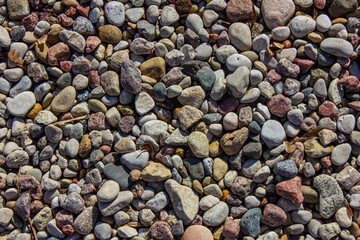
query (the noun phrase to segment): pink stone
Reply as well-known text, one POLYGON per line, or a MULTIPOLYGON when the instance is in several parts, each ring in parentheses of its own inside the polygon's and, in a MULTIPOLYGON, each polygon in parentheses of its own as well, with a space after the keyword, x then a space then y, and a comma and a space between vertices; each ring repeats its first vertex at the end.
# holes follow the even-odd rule
POLYGON ((232 217, 227 217, 223 228, 223 235, 224 237, 235 238, 239 235, 240 230, 240 226, 239 223, 234 221, 232 217))
POLYGON ((273 85, 274 84, 280 81, 281 81, 282 77, 283 76, 274 69, 270 70, 267 74, 267 75, 264 80, 267 81, 273 85))
POLYGON ((85 49, 86 53, 90 53, 92 52, 101 44, 101 40, 96 36, 89 36, 86 40, 86 45, 85 49))
POLYGON ((55 66, 59 65, 59 62, 62 61, 70 59, 71 55, 69 47, 64 43, 62 42, 60 42, 56 44, 49 48, 47 59, 48 60, 48 64, 52 66, 55 66))
MULTIPOLYGON (((318 110, 319 114, 325 116, 333 118, 337 118, 339 115, 339 111, 335 104, 333 102, 326 100, 319 106, 318 110)), ((349 105, 351 108, 350 104, 349 105)))
POLYGON ((276 193, 284 198, 289 200, 295 204, 301 204, 304 200, 304 199, 301 188, 301 177, 297 176, 293 178, 292 179, 283 181, 277 184, 276 187, 276 193))
POLYGON ((291 100, 281 94, 279 94, 270 98, 270 99, 267 104, 271 113, 279 117, 284 117, 291 108, 292 104, 291 100))
POLYGON ((186 229, 183 235, 182 240, 213 240, 213 238, 212 234, 210 230, 204 226, 198 225, 192 225, 186 229))
POLYGON ((324 9, 324 8, 326 4, 326 0, 313 0, 313 4, 316 8, 320 9, 324 9))
POLYGON ((283 209, 273 204, 270 203, 265 206, 261 220, 262 223, 267 225, 271 227, 277 227, 283 225, 286 221, 287 217, 286 214, 283 209))
POLYGON ((295 58, 294 63, 300 67, 300 74, 304 74, 306 73, 315 65, 315 61, 314 61, 310 59, 303 59, 295 58))
POLYGON ((247 20, 251 17, 253 10, 253 4, 251 0, 230 0, 227 4, 226 10, 226 14, 230 22, 234 22, 247 20))

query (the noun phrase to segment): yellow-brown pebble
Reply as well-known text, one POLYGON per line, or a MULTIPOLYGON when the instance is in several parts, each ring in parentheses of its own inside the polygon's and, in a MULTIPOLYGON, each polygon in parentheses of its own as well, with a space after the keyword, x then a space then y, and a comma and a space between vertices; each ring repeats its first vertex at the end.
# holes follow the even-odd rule
POLYGON ((35 118, 40 111, 44 109, 42 108, 41 104, 37 103, 36 103, 32 110, 30 110, 30 111, 27 115, 27 117, 32 118, 32 119, 35 118))

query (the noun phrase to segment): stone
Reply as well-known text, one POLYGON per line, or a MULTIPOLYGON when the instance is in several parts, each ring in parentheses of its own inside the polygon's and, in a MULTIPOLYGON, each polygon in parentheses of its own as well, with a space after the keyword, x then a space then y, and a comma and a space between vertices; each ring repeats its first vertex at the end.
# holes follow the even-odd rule
POLYGON ((188 138, 188 144, 191 150, 196 157, 200 158, 204 158, 209 156, 209 144, 206 136, 204 133, 197 131, 195 131, 190 134, 188 138))
POLYGON ((120 82, 122 87, 128 92, 133 94, 137 94, 140 92, 141 88, 141 73, 139 69, 135 66, 134 62, 128 59, 122 63, 121 68, 120 82))
POLYGON ((247 20, 250 18, 253 11, 253 5, 252 1, 248 0, 232 0, 230 1, 229 1, 226 7, 226 14, 228 18, 231 22, 235 22, 247 20))
POLYGON ((86 43, 84 37, 80 34, 74 31, 73 31, 64 30, 59 33, 59 37, 61 41, 65 42, 65 43, 76 51, 79 52, 84 52, 86 43))
POLYGON ((233 131, 234 132, 224 134, 220 141, 220 145, 221 147, 227 155, 233 155, 237 153, 238 153, 248 137, 249 133, 249 130, 245 127, 241 128, 241 129, 233 131))
POLYGON ((127 169, 120 165, 121 166, 117 166, 112 163, 107 163, 109 164, 106 164, 103 170, 105 176, 112 180, 116 181, 120 186, 123 190, 124 189, 128 188, 130 184, 129 173, 128 169, 127 169))
POLYGON ((353 0, 347 1, 340 0, 336 0, 332 2, 328 10, 330 15, 335 18, 342 16, 346 14, 355 10, 358 6, 358 2, 353 0))
POLYGON ((114 2, 109 2, 105 5, 104 9, 105 11, 105 15, 110 24, 117 26, 121 26, 124 24, 125 20, 125 10, 124 5, 120 2, 112 1, 114 2))
POLYGON ((247 25, 243 23, 238 22, 230 25, 229 30, 229 35, 231 43, 232 44, 239 50, 242 51, 250 50, 252 45, 251 33, 250 29, 247 25))
MULTIPOLYGON (((240 221, 240 228, 243 233, 252 237, 255 238, 260 234, 260 223, 262 214, 260 208, 254 208, 247 210, 242 217, 240 221)), ((266 206, 269 205, 268 203, 266 206)))
POLYGON ((293 15, 295 11, 295 5, 293 1, 289 0, 278 0, 274 1, 270 0, 264 0, 266 1, 262 1, 261 7, 261 11, 264 18, 266 24, 268 28, 273 29, 277 27, 285 26, 293 15))
POLYGON ((56 95, 51 104, 51 107, 54 111, 59 112, 65 112, 71 109, 74 104, 74 103, 76 96, 76 90, 74 87, 70 86, 69 86, 65 88, 57 95, 56 95))
POLYGON ((276 147, 282 143, 286 136, 286 135, 285 131, 283 127, 278 121, 272 120, 267 120, 264 124, 261 130, 261 137, 262 139, 269 148, 273 148, 276 147))
POLYGON ((168 179, 172 177, 171 171, 162 164, 160 163, 152 162, 146 167, 142 170, 141 174, 142 178, 146 181, 153 182, 158 182, 163 181, 168 179))
POLYGON ((10 36, 8 32, 4 27, 0 26, 0 47, 6 47, 4 48, 10 47, 11 41, 10 36))
POLYGON ((120 94, 120 86, 119 77, 117 73, 113 71, 107 71, 101 75, 101 85, 103 88, 106 94, 110 96, 119 96, 120 94))
POLYGON ((343 39, 339 38, 334 38, 330 37, 323 40, 320 45, 320 49, 327 53, 331 54, 335 56, 340 57, 347 58, 351 56, 353 52, 353 48, 351 44, 347 41, 343 39))
POLYGON ((124 165, 131 170, 137 169, 139 170, 143 170, 146 166, 149 159, 149 151, 139 150, 137 151, 136 151, 122 155, 120 159, 121 164, 124 165))
POLYGON ((196 108, 199 108, 203 102, 205 98, 205 91, 199 86, 194 86, 186 88, 182 91, 180 96, 177 97, 178 101, 183 105, 188 105, 192 106, 196 108))
POLYGON ((270 203, 266 205, 264 209, 263 215, 261 218, 261 222, 271 227, 277 227, 282 225, 286 223, 287 217, 286 213, 280 207, 270 203))
POLYGON ((335 178, 341 187, 347 190, 349 190, 356 184, 360 181, 360 173, 354 168, 350 166, 347 166, 335 176, 335 178))
POLYGON ((229 213, 229 209, 228 205, 224 202, 220 201, 220 202, 205 212, 203 216, 203 220, 206 225, 211 226, 217 226, 224 222, 229 213))
POLYGON ((349 158, 351 154, 351 149, 352 151, 351 145, 347 143, 345 143, 343 144, 338 145, 332 150, 331 155, 331 160, 333 164, 337 166, 341 166, 345 164, 349 158))
POLYGON ((226 77, 227 85, 229 88, 231 92, 234 97, 239 98, 243 97, 248 87, 249 83, 249 78, 250 72, 248 68, 244 66, 240 66, 231 74, 230 74, 226 77))
POLYGON ((179 112, 179 118, 180 124, 182 129, 185 130, 191 127, 203 117, 203 112, 198 109, 194 107, 189 105, 186 105, 182 107, 179 112))
POLYGON ((103 184, 97 193, 97 199, 101 202, 108 202, 112 201, 117 197, 120 190, 119 184, 116 182, 112 180, 108 180, 103 184))
POLYGON ((7 103, 6 107, 10 114, 14 116, 20 117, 24 117, 34 106, 36 102, 35 96, 32 92, 26 91, 17 95, 7 103))
POLYGON ((149 94, 145 93, 142 92, 137 95, 135 99, 135 106, 136 112, 140 115, 144 115, 150 111, 155 107, 155 103, 154 101, 149 94))
POLYGON ((122 34, 121 30, 117 27, 113 25, 107 24, 109 25, 105 25, 98 28, 99 33, 99 37, 102 42, 115 44, 119 42, 122 38, 122 34))
POLYGON ((182 237, 183 240, 212 240, 214 239, 212 234, 210 230, 206 227, 201 225, 190 225, 185 231, 182 237))
POLYGON ((0 224, 1 226, 5 226, 9 224, 14 214, 13 210, 12 210, 8 208, 4 207, 0 209, 0 224))
POLYGON ((18 1, 11 0, 6 2, 8 14, 11 20, 20 20, 30 14, 30 6, 28 1, 24 0, 18 1))
POLYGON ((300 38, 304 37, 309 33, 315 30, 316 25, 316 21, 311 18, 308 17, 303 15, 301 15, 293 18, 290 22, 290 28, 292 33, 296 38, 300 38))
POLYGON ((323 174, 320 175, 314 178, 314 185, 317 189, 319 191, 320 197, 319 201, 320 211, 319 211, 321 216, 326 219, 330 218, 342 205, 344 198, 342 191, 339 185, 333 177, 323 174))
POLYGON ((99 209, 102 215, 106 216, 110 216, 114 214, 120 210, 127 206, 131 203, 133 199, 133 195, 132 192, 128 191, 120 191, 118 195, 113 201, 109 202, 99 202, 98 207, 99 205, 99 209))
POLYGON ((277 184, 276 187, 276 193, 281 196, 291 201, 295 204, 301 204, 304 200, 304 199, 301 188, 301 177, 297 176, 293 178, 292 179, 283 181, 277 184))
POLYGON ((99 217, 99 212, 97 208, 93 207, 89 207, 87 208, 86 208, 75 218, 74 225, 73 225, 76 232, 80 233, 81 234, 86 235, 92 232, 94 226, 97 221, 98 215, 99 217))

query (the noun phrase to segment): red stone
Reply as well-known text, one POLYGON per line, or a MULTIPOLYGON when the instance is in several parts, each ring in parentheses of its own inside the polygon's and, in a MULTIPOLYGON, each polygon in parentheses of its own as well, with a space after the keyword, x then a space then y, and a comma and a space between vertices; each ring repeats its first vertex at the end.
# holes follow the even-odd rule
POLYGON ((29 31, 33 31, 36 25, 39 21, 39 19, 38 15, 34 12, 30 14, 22 19, 22 24, 28 32, 29 31))
MULTIPOLYGON (((335 104, 333 102, 326 100, 319 106, 318 110, 319 114, 327 117, 336 118, 339 116, 339 111, 335 104)), ((351 108, 350 104, 349 105, 351 108)))
POLYGON ((166 221, 166 219, 167 219, 169 215, 167 211, 165 210, 161 210, 159 214, 159 220, 162 221, 166 221))
POLYGON ((326 4, 326 0, 313 0, 313 4, 316 8, 320 9, 324 9, 324 8, 326 4))
POLYGON ((88 120, 88 127, 89 131, 97 130, 99 131, 104 130, 106 129, 105 124, 105 117, 104 113, 100 112, 92 114, 91 114, 88 120))
POLYGON ((346 91, 353 92, 358 91, 358 87, 360 83, 359 79, 355 76, 348 76, 341 78, 338 83, 343 86, 345 87, 346 91))
POLYGON ((73 17, 75 17, 77 12, 76 9, 77 8, 72 7, 68 7, 64 10, 66 11, 64 12, 66 16, 73 17))
POLYGON ((42 202, 38 200, 34 200, 30 205, 30 209, 31 213, 38 213, 44 206, 42 202))
POLYGON ((296 78, 300 72, 300 67, 292 62, 285 58, 282 59, 278 61, 280 62, 277 63, 276 70, 281 74, 285 76, 296 78))
POLYGON ((226 10, 226 14, 230 22, 244 21, 249 19, 251 17, 253 10, 253 4, 251 0, 230 0, 227 4, 226 10))
POLYGON ((266 76, 264 80, 267 81, 273 85, 274 84, 280 81, 281 81, 282 77, 283 76, 274 69, 273 69, 269 71, 266 76))
POLYGON ((198 214, 197 214, 194 219, 190 224, 191 225, 202 225, 203 220, 201 216, 198 214))
POLYGON ((304 74, 306 73, 315 65, 315 61, 314 61, 310 59, 303 59, 295 58, 294 63, 300 67, 300 74, 304 74))
POLYGON ((145 187, 145 182, 143 180, 139 180, 141 181, 138 181, 132 185, 131 189, 130 189, 133 194, 133 197, 136 198, 141 198, 143 192, 145 187))
POLYGON ((65 225, 73 225, 74 218, 73 217, 72 213, 69 213, 71 212, 65 210, 61 210, 56 214, 55 218, 57 226, 60 228, 65 225))
POLYGON ((95 88, 101 85, 101 79, 98 73, 99 72, 95 70, 91 70, 88 77, 90 86, 91 88, 95 88))
POLYGON ((62 61, 70 59, 71 55, 69 47, 64 43, 62 42, 60 42, 56 44, 49 48, 47 59, 48 59, 48 64, 52 66, 56 66, 59 65, 59 62, 62 61))
POLYGON ((73 25, 74 21, 71 17, 69 17, 63 13, 58 16, 58 20, 59 24, 65 27, 71 27, 73 25))
POLYGON ((262 223, 267 225, 271 227, 277 227, 282 225, 285 224, 287 218, 286 214, 283 209, 273 204, 270 203, 265 206, 261 220, 262 223))
POLYGON ((320 163, 321 163, 323 167, 327 168, 331 167, 332 164, 330 156, 326 156, 322 158, 321 157, 320 163))
POLYGON ((209 43, 214 44, 216 43, 219 37, 219 35, 215 33, 211 33, 210 35, 209 33, 209 43))
POLYGON ((222 47, 221 46, 230 44, 230 38, 227 32, 228 31, 222 31, 219 36, 217 40, 218 47, 222 47))
POLYGON ((88 18, 90 9, 90 6, 86 5, 78 5, 76 8, 76 9, 81 16, 88 18))
POLYGON ((294 177, 294 178, 287 180, 281 182, 276 185, 276 193, 281 196, 297 205, 303 203, 304 199, 301 188, 301 178, 298 176, 294 177))
POLYGON ((132 116, 125 116, 121 118, 119 122, 119 126, 120 130, 123 134, 126 134, 130 132, 134 126, 135 124, 135 118, 132 116))
POLYGON ((72 225, 68 224, 66 225, 65 225, 61 227, 61 231, 66 235, 68 236, 72 236, 73 235, 75 231, 72 225))
POLYGON ((40 185, 38 185, 34 188, 33 188, 30 190, 31 198, 37 200, 41 200, 43 196, 43 194, 42 189, 40 185))
POLYGON ((314 128, 315 126, 316 128, 316 123, 314 119, 310 117, 306 117, 301 124, 300 127, 303 131, 307 132, 314 128))
POLYGON ((236 109, 239 104, 239 100, 237 98, 233 97, 230 97, 220 103, 218 107, 218 112, 222 114, 222 115, 226 115, 226 113, 231 112, 232 112, 236 109))
POLYGON ((176 149, 172 146, 166 146, 162 148, 155 156, 155 161, 157 162, 161 162, 164 156, 167 155, 173 156, 175 153, 176 149))
POLYGON ((349 103, 348 102, 348 106, 356 110, 356 111, 360 111, 360 101, 354 101, 349 103))
POLYGON ((291 100, 281 94, 279 94, 270 98, 270 99, 267 104, 271 113, 279 117, 284 117, 291 108, 292 104, 291 100))
POLYGON ((61 61, 60 64, 61 71, 62 70, 66 72, 71 72, 72 68, 72 61, 61 61))
POLYGON ((0 154, 0 167, 4 166, 6 162, 6 159, 4 155, 0 154))
POLYGON ((109 154, 111 151, 111 147, 107 145, 104 145, 100 147, 100 150, 105 154, 109 154))
POLYGON ((236 238, 239 234, 240 230, 240 226, 239 223, 234 221, 233 218, 234 217, 227 217, 225 221, 224 228, 223 226, 223 231, 222 235, 225 237, 232 238, 236 238))
POLYGON ((161 221, 156 221, 151 227, 150 229, 151 233, 151 237, 152 237, 158 240, 173 240, 174 238, 172 234, 171 229, 168 223, 161 221))
POLYGON ((245 127, 245 126, 249 125, 252 120, 253 116, 252 115, 252 111, 250 106, 246 106, 248 107, 244 107, 239 110, 239 128, 245 127))
POLYGON ((86 53, 90 53, 92 52, 101 44, 101 40, 96 36, 89 36, 86 40, 86 45, 85 49, 86 53))
POLYGON ((81 191, 80 193, 81 195, 85 195, 87 194, 96 192, 96 189, 94 185, 89 183, 87 184, 86 184, 81 187, 81 191))

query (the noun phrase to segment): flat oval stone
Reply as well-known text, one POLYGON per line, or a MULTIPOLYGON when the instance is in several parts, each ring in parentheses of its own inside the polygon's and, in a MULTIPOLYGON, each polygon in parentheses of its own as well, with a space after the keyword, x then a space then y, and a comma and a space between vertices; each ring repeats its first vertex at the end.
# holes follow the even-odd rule
POLYGON ((321 42, 320 47, 324 52, 340 57, 347 58, 351 56, 353 52, 353 47, 350 42, 340 38, 326 38, 321 42))
POLYGON ((112 180, 108 180, 103 184, 97 193, 97 199, 101 202, 109 202, 114 200, 117 196, 120 190, 119 184, 116 182, 112 180))
POLYGON ((54 111, 59 112, 65 112, 70 110, 74 104, 74 102, 76 98, 76 90, 73 86, 69 86, 65 88, 52 100, 51 107, 54 111))
POLYGON ((24 117, 35 105, 36 101, 34 93, 33 93, 29 91, 25 91, 17 95, 7 103, 6 107, 10 114, 14 116, 20 117, 24 117))
POLYGON ((229 213, 229 208, 227 204, 225 202, 221 201, 220 202, 205 212, 203 216, 203 220, 206 225, 211 226, 217 226, 224 222, 229 213))
POLYGON ((285 138, 286 134, 284 129, 282 125, 277 121, 273 120, 269 120, 264 123, 264 124, 261 131, 261 137, 265 143, 269 148, 273 148, 281 144, 285 138))

